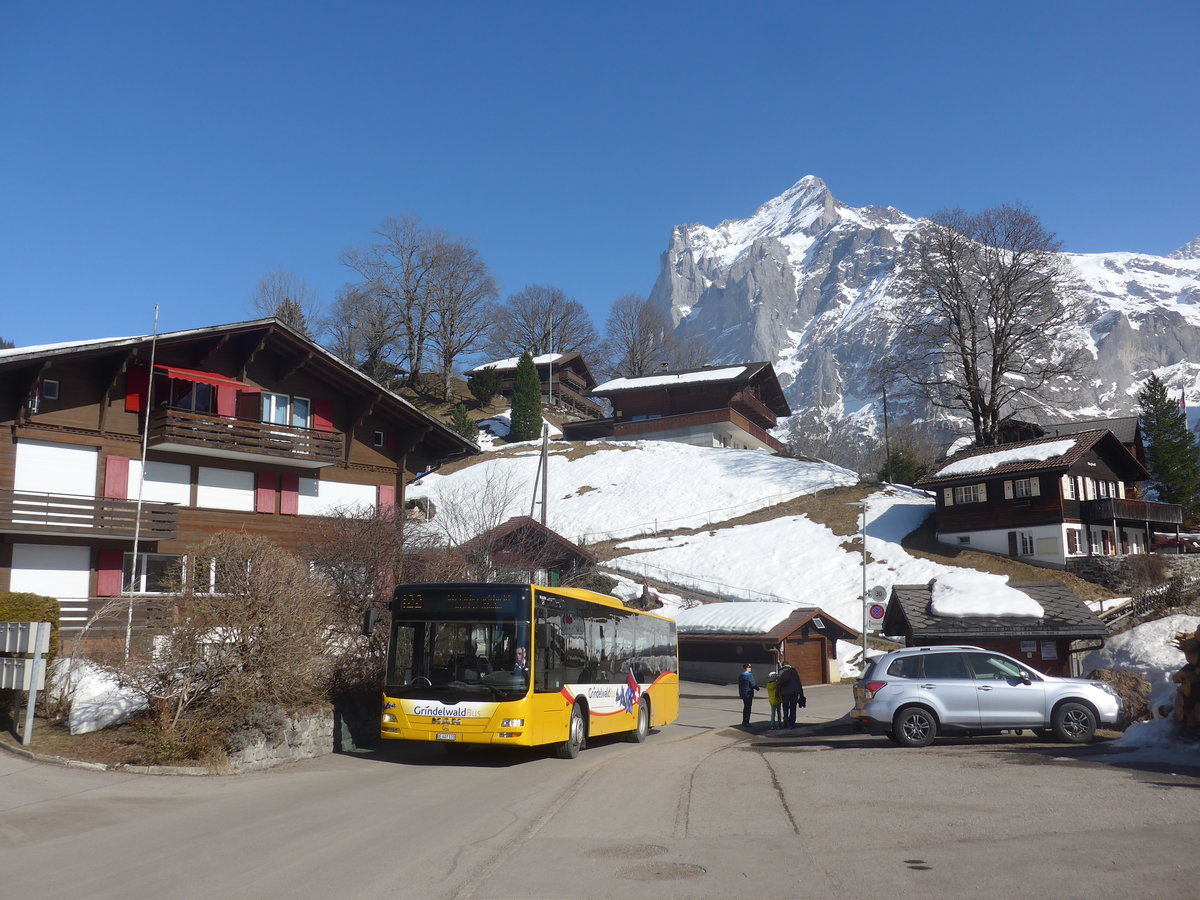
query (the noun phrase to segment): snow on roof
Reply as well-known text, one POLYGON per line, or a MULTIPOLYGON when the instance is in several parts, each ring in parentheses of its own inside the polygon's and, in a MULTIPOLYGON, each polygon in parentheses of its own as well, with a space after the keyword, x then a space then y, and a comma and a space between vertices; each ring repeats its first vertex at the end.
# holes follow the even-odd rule
POLYGON ((985 616, 989 617, 1010 616, 1040 618, 1044 617, 1044 609, 1038 602, 1024 592, 1008 586, 1008 576, 998 576, 967 569, 954 569, 938 576, 932 583, 930 611, 933 615, 954 617, 985 616))
MULTIPOLYGON (((467 374, 489 369, 502 370, 515 370, 519 363, 520 358, 518 357, 484 363, 470 370, 467 374)), ((550 353, 533 357, 534 366, 557 362, 566 354, 550 353)))
POLYGON ((593 394, 603 391, 624 390, 651 387, 669 387, 683 384, 729 380, 741 375, 748 367, 741 365, 739 366, 708 369, 695 372, 619 378, 606 382, 594 389, 593 394))
POLYGON ((1075 439, 1066 439, 994 451, 951 462, 940 469, 930 477, 937 478, 986 472, 1004 465, 1029 462, 1040 462, 1063 455, 1075 446, 1075 439))
POLYGON ((790 603, 760 602, 746 602, 713 603, 679 611, 674 616, 680 633, 707 634, 754 633, 766 633, 782 622, 795 611, 796 607, 790 603))

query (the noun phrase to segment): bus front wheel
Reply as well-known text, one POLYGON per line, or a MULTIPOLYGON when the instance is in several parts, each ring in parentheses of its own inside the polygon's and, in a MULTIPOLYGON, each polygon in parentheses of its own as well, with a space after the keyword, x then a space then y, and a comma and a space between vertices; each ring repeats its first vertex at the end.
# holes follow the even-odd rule
POLYGON ((575 704, 572 709, 567 739, 556 747, 556 754, 559 758, 568 759, 573 759, 577 757, 584 744, 585 732, 583 716, 579 705, 575 704))

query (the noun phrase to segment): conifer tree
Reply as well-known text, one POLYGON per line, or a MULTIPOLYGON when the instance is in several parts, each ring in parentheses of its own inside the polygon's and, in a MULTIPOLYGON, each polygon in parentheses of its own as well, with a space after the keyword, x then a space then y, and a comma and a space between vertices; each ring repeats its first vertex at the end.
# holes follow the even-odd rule
POLYGON ((1156 375, 1152 375, 1138 395, 1141 425, 1146 442, 1147 468, 1151 476, 1151 483, 1161 502, 1180 504, 1183 508, 1185 521, 1194 522, 1200 509, 1200 449, 1187 426, 1186 414, 1177 401, 1169 397, 1165 385, 1156 375))
POLYGON ((474 444, 478 445, 478 427, 467 411, 466 406, 462 403, 457 403, 452 411, 449 423, 453 430, 474 444))
POLYGON ((519 359, 514 379, 509 441, 520 441, 531 440, 539 436, 541 431, 541 388, 536 366, 529 351, 525 351, 519 359))

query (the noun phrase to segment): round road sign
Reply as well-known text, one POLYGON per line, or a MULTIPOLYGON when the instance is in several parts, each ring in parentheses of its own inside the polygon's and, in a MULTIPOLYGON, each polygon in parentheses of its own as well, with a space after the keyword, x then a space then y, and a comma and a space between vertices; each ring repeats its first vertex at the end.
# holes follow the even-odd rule
POLYGON ((872 619, 877 620, 881 620, 884 616, 886 611, 886 607, 880 604, 872 604, 869 609, 869 614, 872 619))

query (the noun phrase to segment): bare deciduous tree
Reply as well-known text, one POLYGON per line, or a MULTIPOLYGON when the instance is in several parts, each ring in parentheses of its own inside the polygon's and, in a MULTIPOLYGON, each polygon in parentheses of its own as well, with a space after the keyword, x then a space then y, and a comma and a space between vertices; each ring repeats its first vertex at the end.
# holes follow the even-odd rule
POLYGON ((609 375, 630 377, 649 374, 665 365, 672 370, 698 367, 709 361, 708 346, 698 339, 682 340, 675 334, 668 311, 638 295, 625 295, 614 302, 607 321, 603 365, 607 367, 609 375))
POLYGON ((890 323, 897 333, 892 356, 885 362, 885 377, 906 383, 933 405, 967 414, 979 445, 995 444, 1001 419, 1037 405, 1038 393, 1055 378, 1078 373, 1079 360, 1063 351, 1061 339, 1076 317, 1077 300, 1068 287, 1069 266, 1059 253, 1060 243, 1027 208, 1003 206, 972 215, 958 209, 940 212, 914 234, 902 265, 899 282, 903 299, 893 307, 890 323))
POLYGON ((320 309, 316 291, 301 277, 281 269, 276 268, 269 271, 259 280, 252 295, 252 307, 263 316, 274 316, 306 336, 312 336, 308 323, 317 319, 320 309))
POLYGON ((589 314, 581 304, 556 287, 545 285, 531 285, 510 296, 496 308, 487 333, 486 351, 495 358, 519 357, 526 349, 534 356, 555 352, 559 353, 578 352, 594 356, 599 341, 589 314))
POLYGON ((360 288, 388 310, 394 331, 393 341, 398 344, 403 363, 408 367, 408 382, 416 387, 423 362, 431 315, 430 299, 444 247, 450 239, 440 230, 424 225, 416 216, 387 217, 376 231, 377 241, 366 246, 349 248, 341 253, 341 261, 362 279, 360 288))
POLYGON ((399 366, 395 350, 398 327, 390 304, 366 285, 350 284, 339 290, 325 326, 332 352, 387 388, 397 387, 399 366))
POLYGON ((495 281, 488 267, 474 248, 463 243, 446 245, 432 286, 430 298, 432 318, 429 334, 430 349, 440 368, 444 401, 451 400, 451 379, 454 363, 463 355, 479 349, 492 312, 491 306, 498 293, 495 281))

